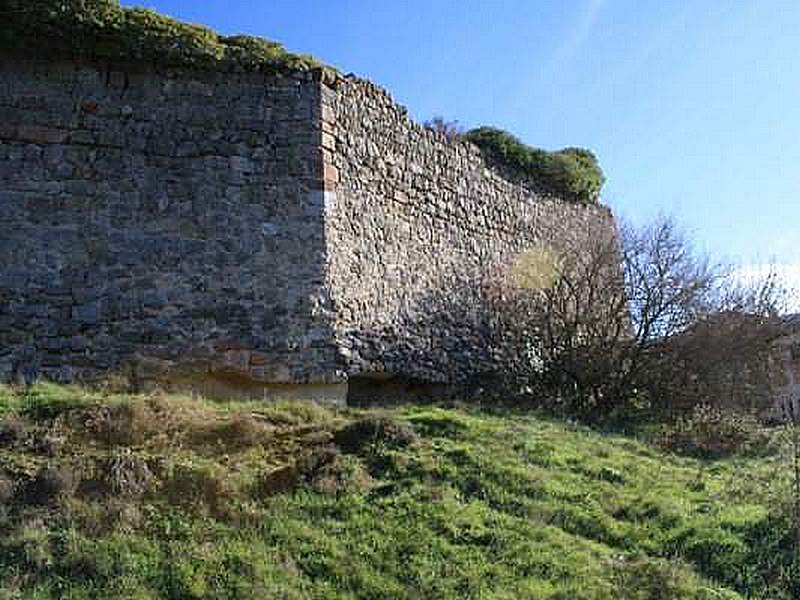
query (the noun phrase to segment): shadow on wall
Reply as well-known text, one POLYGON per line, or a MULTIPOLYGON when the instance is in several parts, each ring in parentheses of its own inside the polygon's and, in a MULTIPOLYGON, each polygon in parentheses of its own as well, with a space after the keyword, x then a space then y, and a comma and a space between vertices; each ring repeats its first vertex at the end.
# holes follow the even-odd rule
POLYGON ((486 278, 478 284, 467 279, 452 282, 446 289, 432 291, 395 317, 391 325, 375 330, 352 330, 343 337, 349 375, 348 404, 391 403, 406 401, 432 401, 480 394, 483 388, 502 379, 501 375, 507 367, 501 342, 507 338, 507 320, 497 319, 492 310, 492 302, 486 278))
POLYGON ((455 386, 442 383, 433 383, 415 379, 405 378, 401 376, 388 376, 384 373, 362 373, 349 378, 347 386, 347 397, 346 402, 348 406, 362 407, 380 405, 391 405, 405 403, 427 403, 449 398, 458 392, 455 386))

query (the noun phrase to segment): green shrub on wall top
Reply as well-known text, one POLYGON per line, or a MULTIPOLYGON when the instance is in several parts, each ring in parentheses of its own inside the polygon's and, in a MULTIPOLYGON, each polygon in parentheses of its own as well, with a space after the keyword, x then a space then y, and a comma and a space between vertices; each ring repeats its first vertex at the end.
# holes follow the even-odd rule
POLYGON ((605 178, 596 158, 591 151, 579 148, 568 148, 553 152, 527 146, 510 133, 494 127, 480 127, 467 132, 463 138, 477 145, 490 160, 518 172, 531 179, 545 191, 569 200, 590 203, 598 202, 600 194, 605 178))
POLYGON ((211 69, 273 73, 302 70, 320 66, 312 57, 288 53, 279 43, 248 36, 223 37, 206 27, 184 23, 146 9, 121 7, 116 0, 1 0, 0 5, 0 47, 4 50, 30 54, 106 60, 149 62, 156 65, 207 70, 211 69))

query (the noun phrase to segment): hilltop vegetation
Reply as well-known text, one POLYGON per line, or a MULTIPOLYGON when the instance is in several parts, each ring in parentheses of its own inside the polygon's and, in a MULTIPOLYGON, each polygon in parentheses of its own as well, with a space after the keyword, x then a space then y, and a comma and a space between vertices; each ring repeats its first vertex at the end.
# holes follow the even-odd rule
POLYGON ((289 53, 278 43, 252 36, 221 36, 207 27, 181 22, 150 10, 139 8, 122 8, 116 0, 4 0, 1 5, 0 46, 4 51, 24 54, 108 61, 138 63, 202 70, 240 71, 274 73, 304 70, 321 66, 312 57, 289 53))
POLYGON ((329 409, 309 404, 218 403, 173 396, 126 396, 41 384, 26 389, 0 388, 0 594, 0 598, 528 598, 573 599, 788 598, 791 559, 789 526, 774 502, 785 491, 779 456, 699 461, 668 454, 642 442, 518 412, 417 406, 378 411, 329 409))
POLYGON ((484 126, 469 131, 464 134, 465 139, 477 145, 490 160, 530 178, 545 191, 574 202, 593 203, 598 202, 605 179, 604 175, 595 156, 591 151, 581 148, 566 148, 555 152, 551 152, 529 146, 521 142, 518 138, 507 132, 493 127, 484 126))
POLYGON ((527 145, 511 133, 495 127, 482 126, 464 132, 457 121, 448 121, 439 115, 425 122, 424 126, 451 140, 458 139, 469 141, 477 146, 490 164, 526 179, 545 193, 554 195, 564 200, 582 203, 598 203, 605 178, 596 156, 589 150, 581 148, 566 148, 556 151, 549 151, 527 145))

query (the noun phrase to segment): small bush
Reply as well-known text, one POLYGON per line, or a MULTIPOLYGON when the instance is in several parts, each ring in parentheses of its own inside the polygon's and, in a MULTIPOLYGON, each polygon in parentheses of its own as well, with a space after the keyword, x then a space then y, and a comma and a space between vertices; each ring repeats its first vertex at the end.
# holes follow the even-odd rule
POLYGON ((529 178, 544 191, 571 201, 593 203, 598 201, 605 178, 596 158, 591 151, 579 148, 567 148, 554 152, 550 152, 523 144, 518 138, 503 130, 491 127, 482 127, 468 131, 464 136, 465 139, 477 145, 489 160, 511 169, 529 178))
POLYGON ((50 56, 133 62, 147 62, 157 65, 205 70, 243 71, 273 73, 310 69, 319 65, 313 58, 289 53, 280 44, 247 36, 223 37, 206 27, 180 22, 147 9, 121 7, 116 0, 8 0, 4 6, 4 25, 0 32, 0 48, 9 51, 50 56))
POLYGON ((437 116, 423 123, 423 126, 441 135, 450 140, 454 140, 459 138, 463 135, 464 131, 457 121, 446 121, 442 116, 437 116))
POLYGON ((703 458, 718 458, 737 453, 756 454, 766 452, 772 439, 754 415, 740 411, 723 409, 707 405, 699 405, 694 407, 689 414, 680 416, 673 424, 665 426, 658 441, 661 446, 676 453, 703 458))

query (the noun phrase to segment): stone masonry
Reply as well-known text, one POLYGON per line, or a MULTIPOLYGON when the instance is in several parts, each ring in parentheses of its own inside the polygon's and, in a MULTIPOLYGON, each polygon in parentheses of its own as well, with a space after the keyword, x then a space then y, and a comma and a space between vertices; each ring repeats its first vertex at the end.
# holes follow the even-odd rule
POLYGON ((445 383, 464 383, 503 367, 493 362, 491 336, 481 298, 481 284, 487 275, 512 262, 515 256, 531 246, 544 245, 565 252, 579 252, 585 237, 617 234, 610 210, 602 206, 578 204, 538 195, 527 182, 516 180, 489 167, 474 144, 447 138, 413 122, 385 91, 366 81, 345 77, 322 89, 323 140, 329 140, 326 149, 326 239, 328 246, 328 287, 335 310, 333 324, 347 374, 382 378, 399 375, 411 380, 445 383))
POLYGON ((385 92, 371 83, 322 70, 279 76, 164 71, 144 65, 137 68, 0 58, 0 381, 28 381, 39 377, 65 382, 123 377, 135 384, 187 388, 210 394, 264 398, 293 396, 345 401, 349 383, 364 377, 449 385, 466 382, 484 372, 503 368, 494 363, 478 292, 482 277, 533 244, 547 243, 564 251, 578 251, 585 235, 614 234, 614 221, 607 207, 574 204, 536 194, 533 186, 490 168, 472 144, 448 139, 417 124, 385 92))

